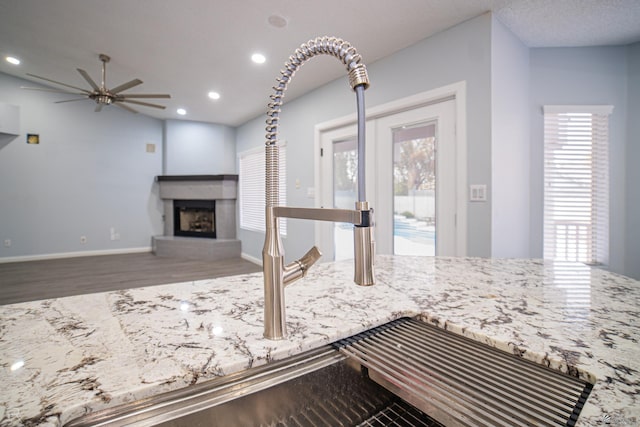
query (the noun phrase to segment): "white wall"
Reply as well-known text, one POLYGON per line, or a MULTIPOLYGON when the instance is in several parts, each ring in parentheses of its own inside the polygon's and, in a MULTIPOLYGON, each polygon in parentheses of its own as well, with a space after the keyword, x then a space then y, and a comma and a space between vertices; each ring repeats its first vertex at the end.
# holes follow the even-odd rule
POLYGON ((162 171, 162 122, 140 114, 133 114, 112 106, 96 114, 90 101, 53 104, 56 100, 69 99, 68 96, 20 89, 21 85, 34 86, 34 83, 0 73, 0 101, 20 106, 20 135, 12 141, 0 141, 0 258, 33 256, 81 251, 108 251, 150 247, 150 236, 162 233, 162 211, 153 178, 162 171), (26 145, 26 133, 40 134, 40 145, 26 145), (146 143, 156 144, 156 153, 146 153, 146 143), (110 240, 112 226, 120 236, 120 240, 110 240), (80 236, 87 236, 87 244, 80 244, 80 236), (11 239, 11 247, 4 247, 4 239, 11 239))
MULTIPOLYGON (((546 48, 530 49, 531 75, 530 89, 531 103, 530 111, 531 141, 531 254, 535 257, 542 257, 543 213, 543 119, 542 106, 549 104, 572 105, 605 104, 614 106, 614 111, 610 118, 610 238, 610 268, 616 272, 625 273, 625 250, 626 196, 625 153, 627 126, 627 47, 546 48)), ((637 181, 628 181, 629 185, 637 187, 637 181)), ((628 117, 633 121, 637 121, 637 117, 628 117)), ((638 157, 633 164, 637 165, 638 157)))
POLYGON ((529 49, 512 33, 494 17, 492 21, 491 82, 491 132, 492 138, 491 157, 492 178, 490 191, 492 218, 491 257, 529 257, 530 244, 529 165, 530 138, 529 119, 529 49))
POLYGON ((164 159, 164 175, 176 175, 201 174, 205 175, 220 174, 230 174, 235 173, 235 129, 228 126, 218 124, 178 120, 166 120, 164 127, 165 144, 164 159))
POLYGON ((627 47, 628 63, 628 80, 627 91, 628 95, 626 160, 626 245, 625 274, 640 280, 640 42, 627 47))
MULTIPOLYGON (((367 63, 366 52, 361 52, 369 71, 371 86, 366 92, 366 106, 370 107, 464 80, 467 82, 467 108, 468 158, 474 160, 469 162, 468 173, 469 182, 491 184, 491 123, 490 86, 491 16, 486 14, 433 36, 375 63, 367 63)), ((314 186, 314 162, 313 141, 315 124, 355 113, 355 97, 348 85, 345 71, 345 76, 283 106, 280 138, 287 141, 288 173, 288 204, 292 206, 314 206, 314 200, 306 197, 306 188, 314 186), (300 189, 295 189, 295 179, 300 180, 300 189)), ((490 203, 468 205, 468 251, 469 255, 486 256, 491 255, 491 212, 490 203)), ((314 227, 311 221, 289 220, 288 227, 289 236, 284 242, 288 260, 303 254, 314 241, 314 227)), ((237 152, 264 145, 265 118, 261 116, 237 128, 237 152)), ((264 235, 239 229, 238 234, 243 244, 243 252, 260 259, 264 235)), ((312 66, 314 61, 333 60, 337 66, 343 66, 334 58, 313 58, 298 72, 305 73, 304 68, 312 66)))

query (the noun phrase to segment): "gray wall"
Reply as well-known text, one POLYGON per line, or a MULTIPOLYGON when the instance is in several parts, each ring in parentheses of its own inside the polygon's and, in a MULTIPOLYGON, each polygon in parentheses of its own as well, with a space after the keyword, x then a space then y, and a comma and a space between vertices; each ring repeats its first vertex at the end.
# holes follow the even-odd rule
POLYGON ((626 201, 627 205, 626 216, 626 247, 625 274, 640 280, 640 42, 627 47, 628 59, 628 80, 627 91, 628 95, 627 114, 627 137, 626 168, 626 201))
POLYGON ((179 120, 166 120, 164 126, 165 139, 164 152, 164 174, 171 175, 203 174, 207 175, 216 174, 230 174, 235 173, 235 129, 228 126, 210 123, 179 120))
MULTIPOLYGON (((614 106, 614 111, 610 118, 610 233, 610 269, 616 272, 625 273, 625 200, 627 196, 625 180, 625 165, 630 159, 629 155, 625 160, 625 150, 627 143, 627 47, 587 47, 583 48, 538 48, 530 50, 531 72, 530 88, 531 100, 530 114, 531 138, 531 254, 535 257, 542 257, 543 215, 543 105, 572 105, 605 104, 614 106)), ((629 186, 637 186, 637 181, 628 180, 629 186)), ((635 164, 640 160, 635 156, 635 164)))
MULTIPOLYGON (((463 80, 467 81, 467 122, 469 167, 468 180, 473 183, 491 184, 491 92, 490 88, 491 16, 487 13, 422 41, 378 62, 367 64, 372 85, 366 92, 367 108, 463 80)), ((314 201, 306 197, 306 188, 314 186, 314 155, 313 151, 314 125, 355 112, 355 98, 348 85, 346 76, 284 105, 281 120, 281 139, 288 142, 288 204, 294 206, 314 206, 314 201), (295 189, 296 178, 301 181, 300 189, 295 189)), ((489 203, 469 204, 468 217, 468 251, 470 255, 491 256, 491 208, 489 203)), ((314 241, 314 227, 311 221, 289 220, 288 238, 284 240, 288 261, 303 254, 314 241)), ((237 152, 264 145, 264 117, 259 117, 237 128, 237 152)), ((260 259, 264 235, 240 229, 238 234, 243 243, 243 252, 260 259)), ((305 67, 313 66, 312 62, 323 58, 314 58, 305 67)), ((336 67, 341 66, 334 58, 326 58, 336 62, 336 67)), ((363 56, 366 64, 366 52, 360 52, 363 56)))
POLYGON ((150 247, 150 236, 162 233, 161 208, 153 178, 162 172, 162 122, 139 114, 135 115, 115 107, 105 108, 101 113, 94 113, 92 103, 85 101, 57 104, 52 102, 70 97, 51 93, 22 90, 20 85, 35 86, 34 83, 0 73, 0 101, 20 106, 20 135, 9 143, 0 141, 0 257, 14 257, 86 251, 103 251, 150 247), (26 133, 40 134, 40 145, 26 145, 26 133), (156 153, 146 153, 146 143, 156 144, 156 153), (120 240, 110 240, 112 226, 120 236, 120 240), (11 248, 3 245, 4 239, 12 239, 11 248), (87 244, 80 244, 80 236, 87 236, 87 244))
POLYGON ((492 24, 491 81, 491 97, 492 105, 491 116, 492 154, 491 167, 492 181, 490 194, 492 211, 492 220, 491 255, 495 257, 529 257, 530 244, 529 227, 530 200, 529 140, 530 136, 529 121, 529 49, 512 33, 494 17, 492 24))

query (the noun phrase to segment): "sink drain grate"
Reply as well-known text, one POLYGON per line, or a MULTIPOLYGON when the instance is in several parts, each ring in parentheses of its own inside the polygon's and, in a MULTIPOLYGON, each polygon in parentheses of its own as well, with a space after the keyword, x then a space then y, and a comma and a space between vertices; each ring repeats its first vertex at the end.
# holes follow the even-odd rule
POLYGON ((290 416, 286 419, 275 422, 261 427, 332 427, 339 426, 352 427, 387 427, 391 426, 414 427, 443 427, 443 426, 416 408, 401 400, 398 399, 358 424, 354 422, 359 416, 367 412, 369 404, 356 408, 345 408, 335 402, 328 404, 316 404, 297 414, 290 416))
MULTIPOLYGON (((346 379, 345 384, 326 384, 319 388, 313 387, 296 388, 295 381, 288 386, 295 388, 297 398, 307 403, 299 411, 266 423, 262 423, 260 427, 334 427, 338 426, 351 427, 385 427, 390 426, 401 427, 444 427, 418 409, 409 404, 374 382, 363 377, 361 373, 350 367, 339 371, 339 376, 342 380, 346 379), (356 387, 348 385, 358 383, 356 387)), ((320 382, 326 381, 326 374, 320 371, 311 374, 320 382)))
POLYGON ((343 353, 366 367, 372 379, 446 426, 502 426, 506 427, 525 426, 573 426, 592 388, 591 384, 563 374, 417 320, 404 318, 333 344, 343 353))
POLYGON ((419 410, 400 399, 371 417, 357 426, 359 427, 383 427, 390 426, 423 427, 442 427, 442 425, 427 416, 419 410))

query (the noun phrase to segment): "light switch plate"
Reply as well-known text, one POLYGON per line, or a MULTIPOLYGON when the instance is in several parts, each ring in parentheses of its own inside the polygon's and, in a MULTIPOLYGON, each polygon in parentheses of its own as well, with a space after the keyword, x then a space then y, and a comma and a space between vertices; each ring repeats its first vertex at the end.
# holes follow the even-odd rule
POLYGON ((474 202, 484 202, 488 199, 486 194, 487 190, 486 185, 482 184, 477 184, 475 185, 470 185, 469 192, 469 201, 474 202))
POLYGON ((310 198, 315 198, 315 188, 313 187, 308 187, 307 190, 307 197, 310 198))

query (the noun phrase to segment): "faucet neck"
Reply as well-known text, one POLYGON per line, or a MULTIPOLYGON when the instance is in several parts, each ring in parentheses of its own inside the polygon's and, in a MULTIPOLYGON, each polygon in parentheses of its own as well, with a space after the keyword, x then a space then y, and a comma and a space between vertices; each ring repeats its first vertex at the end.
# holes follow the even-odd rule
MULTIPOLYGON (((337 58, 346 66, 349 77, 349 84, 359 97, 369 85, 369 80, 365 65, 361 62, 362 58, 351 44, 339 38, 323 36, 309 41, 298 48, 285 64, 273 92, 270 96, 270 101, 268 105, 266 133, 266 206, 279 206, 279 188, 278 147, 277 149, 279 119, 285 91, 294 74, 306 61, 315 56, 323 54, 331 55, 337 58)), ((360 195, 362 201, 364 194, 364 189, 360 195)), ((364 175, 360 180, 364 186, 364 175)), ((364 144, 359 142, 361 146, 363 151, 364 144)))

